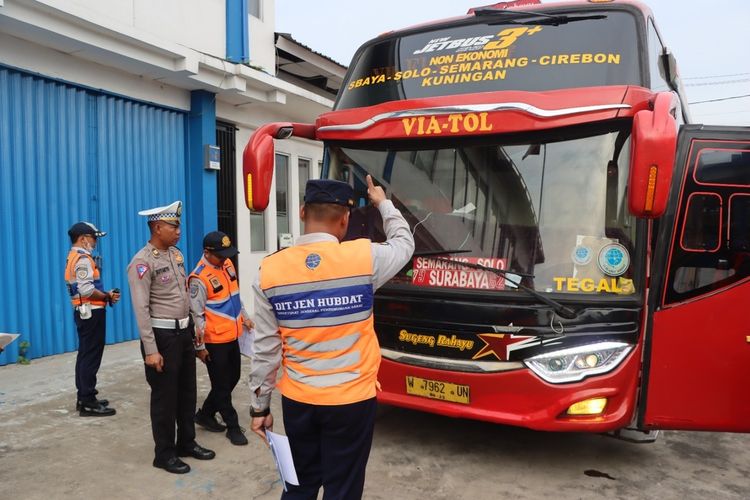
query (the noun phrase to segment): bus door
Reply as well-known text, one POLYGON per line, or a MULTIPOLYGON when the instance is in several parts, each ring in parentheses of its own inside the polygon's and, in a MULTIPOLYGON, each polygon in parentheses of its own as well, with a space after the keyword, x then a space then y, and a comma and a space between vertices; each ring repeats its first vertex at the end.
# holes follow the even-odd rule
POLYGON ((675 429, 750 432, 750 128, 686 125, 680 130, 675 168, 667 211, 656 223, 649 308, 650 314, 645 340, 643 383, 638 426, 645 429, 675 429))

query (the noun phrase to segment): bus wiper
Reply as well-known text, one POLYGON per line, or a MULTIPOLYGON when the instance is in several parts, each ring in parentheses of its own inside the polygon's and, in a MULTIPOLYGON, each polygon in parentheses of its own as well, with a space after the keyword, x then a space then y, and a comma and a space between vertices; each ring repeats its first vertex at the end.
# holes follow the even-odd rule
POLYGON ((478 17, 485 16, 497 16, 509 18, 526 17, 557 17, 553 15, 540 12, 513 9, 513 10, 489 7, 481 7, 483 8, 474 9, 474 15, 478 17))
POLYGON ((515 272, 511 270, 504 270, 485 266, 478 264, 458 261, 441 257, 432 257, 432 259, 459 265, 464 267, 486 271, 502 276, 513 285, 517 288, 536 298, 540 301, 553 308, 553 312, 566 319, 573 319, 577 317, 578 313, 574 310, 554 300, 547 297, 533 289, 511 279, 507 275, 512 275, 532 278, 535 276, 515 272))
POLYGON ((510 24, 529 25, 549 25, 556 26, 577 21, 597 19, 605 19, 608 17, 602 14, 578 16, 564 15, 556 15, 530 11, 512 10, 488 8, 482 8, 474 11, 475 16, 493 16, 505 18, 502 22, 510 24), (516 19, 525 17, 540 18, 536 20, 528 21, 519 21, 516 19))
POLYGON ((583 20, 589 20, 606 19, 607 15, 589 15, 587 16, 555 16, 547 18, 546 17, 540 20, 530 21, 510 21, 511 24, 526 25, 546 25, 557 26, 583 20))

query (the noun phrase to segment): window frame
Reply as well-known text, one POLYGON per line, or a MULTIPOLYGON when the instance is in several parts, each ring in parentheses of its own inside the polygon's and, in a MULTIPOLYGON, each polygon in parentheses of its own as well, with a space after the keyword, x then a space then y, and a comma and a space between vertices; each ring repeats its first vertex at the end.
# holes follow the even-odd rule
POLYGON ((685 204, 685 211, 682 222, 682 228, 679 241, 680 247, 684 252, 705 253, 713 253, 718 251, 722 246, 723 203, 722 197, 718 193, 703 191, 696 191, 691 193, 690 193, 685 204), (687 226, 688 217, 692 201, 694 196, 705 196, 718 198, 719 202, 719 222, 717 232, 717 246, 711 249, 699 249, 686 247, 684 244, 685 231, 687 226))
POLYGON ((719 183, 702 181, 698 179, 698 167, 700 163, 700 158, 703 153, 709 151, 709 152, 718 151, 727 151, 750 154, 750 149, 722 148, 711 147, 701 148, 696 157, 695 166, 693 169, 692 176, 693 181, 698 185, 703 186, 723 187, 746 188, 750 188, 750 183, 744 184, 723 183, 719 183))
POLYGON ((286 186, 285 184, 286 193, 285 214, 287 222, 287 230, 282 232, 285 234, 291 234, 291 225, 290 194, 292 190, 290 188, 291 181, 290 176, 291 158, 291 154, 277 151, 274 155, 274 187, 275 201, 274 205, 276 220, 276 235, 278 240, 278 235, 282 233, 279 229, 278 220, 279 222, 279 199, 278 195, 279 191, 279 177, 278 172, 279 166, 277 162, 278 157, 282 157, 286 159, 286 186))

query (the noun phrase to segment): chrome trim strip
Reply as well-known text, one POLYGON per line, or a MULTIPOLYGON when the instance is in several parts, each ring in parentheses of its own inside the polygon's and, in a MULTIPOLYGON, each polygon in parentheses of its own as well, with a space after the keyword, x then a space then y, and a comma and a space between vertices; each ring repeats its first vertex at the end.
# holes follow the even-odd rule
POLYGON ((400 363, 429 368, 465 372, 484 373, 510 371, 524 368, 524 364, 520 362, 481 362, 469 360, 448 360, 444 358, 414 354, 405 353, 381 347, 381 355, 385 358, 400 363))
POLYGON ((467 105, 444 106, 438 107, 413 109, 384 113, 375 116, 360 123, 354 124, 322 126, 318 128, 318 132, 335 131, 356 131, 368 128, 382 121, 405 117, 412 117, 428 115, 445 115, 458 113, 473 112, 506 111, 506 110, 519 111, 545 118, 555 117, 590 112, 632 108, 626 104, 611 104, 576 107, 550 110, 542 109, 526 103, 514 102, 498 103, 467 105))

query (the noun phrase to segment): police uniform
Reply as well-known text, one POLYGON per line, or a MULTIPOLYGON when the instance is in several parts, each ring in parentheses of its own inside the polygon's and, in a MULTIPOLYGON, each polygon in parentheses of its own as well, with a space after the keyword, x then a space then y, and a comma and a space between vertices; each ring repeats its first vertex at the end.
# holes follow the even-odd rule
MULTIPOLYGON (((380 352, 373 325, 372 309, 374 291, 398 272, 410 259, 414 249, 414 241, 406 220, 388 199, 378 204, 388 241, 380 245, 365 239, 341 242, 333 235, 326 233, 309 233, 298 238, 295 245, 264 258, 254 288, 256 337, 250 378, 251 415, 263 414, 270 404, 271 393, 276 384, 276 372, 281 363, 282 375, 278 385, 282 395, 284 426, 289 439, 300 486, 289 485, 282 498, 316 498, 321 484, 328 498, 361 498, 374 425, 376 402, 375 398, 380 352)), ((353 195, 350 185, 336 181, 314 180, 307 183, 304 203, 330 203, 351 207, 353 195)))
MULTIPOLYGON (((158 372, 155 367, 145 366, 146 378, 151 388, 150 414, 155 448, 154 466, 162 467, 173 472, 168 465, 178 456, 192 456, 203 459, 213 458, 213 452, 201 455, 200 450, 209 452, 195 444, 195 429, 193 420, 196 402, 196 370, 193 337, 193 324, 190 318, 186 270, 183 256, 179 249, 173 246, 166 249, 158 249, 150 242, 135 254, 127 269, 132 302, 141 340, 141 349, 143 356, 159 353, 163 358, 163 372, 158 372), (177 436, 175 441, 175 423, 177 427, 177 436)), ((162 221, 179 226, 181 213, 181 201, 167 206, 139 212, 139 215, 147 216, 149 222, 162 221)))
POLYGON ((229 237, 222 232, 217 231, 206 234, 203 241, 203 248, 224 261, 219 267, 211 263, 204 255, 189 277, 190 303, 192 314, 198 328, 204 332, 204 345, 198 345, 196 349, 207 349, 209 358, 206 364, 211 384, 211 389, 202 406, 196 414, 196 422, 209 430, 217 432, 225 429, 215 419, 215 414, 219 411, 226 426, 227 436, 233 444, 244 445, 249 443, 240 428, 237 412, 232 404, 231 394, 240 378, 241 361, 238 339, 243 333, 243 319, 249 318, 240 298, 239 284, 236 271, 230 258, 238 254, 229 237))
MULTIPOLYGON (((115 409, 109 408, 107 400, 98 400, 96 387, 97 375, 103 354, 106 334, 106 311, 107 299, 92 299, 94 289, 106 294, 96 261, 88 249, 74 245, 70 250, 66 260, 65 277, 79 340, 79 344, 75 368, 75 381, 77 392, 77 400, 76 409, 80 411, 80 416, 110 416, 116 413, 115 409)), ((89 222, 78 222, 69 229, 68 233, 72 241, 83 235, 90 235, 97 238, 105 236, 106 232, 101 231, 89 222)))

